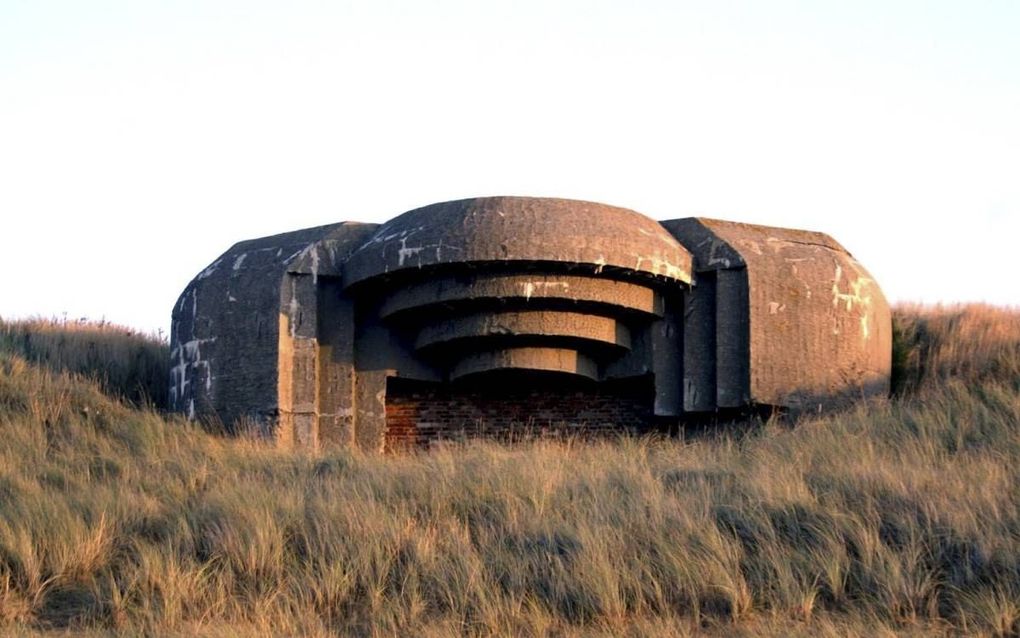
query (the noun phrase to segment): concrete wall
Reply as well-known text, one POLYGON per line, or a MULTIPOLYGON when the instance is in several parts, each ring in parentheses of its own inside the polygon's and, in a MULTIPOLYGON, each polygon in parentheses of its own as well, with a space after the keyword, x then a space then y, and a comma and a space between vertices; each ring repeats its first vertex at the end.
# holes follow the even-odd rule
POLYGON ((230 429, 237 421, 248 419, 266 425, 275 420, 278 408, 277 387, 280 297, 281 280, 288 267, 307 246, 341 224, 337 224, 236 243, 195 277, 180 296, 172 311, 170 406, 193 417, 220 421, 230 429))
POLYGON ((231 431, 250 426, 283 445, 310 448, 353 445, 381 452, 394 437, 445 436, 473 421, 490 420, 492 432, 506 432, 511 421, 543 420, 607 428, 613 420, 658 425, 690 416, 764 405, 807 411, 888 392, 891 348, 890 311, 875 281, 839 244, 823 234, 695 218, 657 222, 629 210, 587 202, 517 197, 451 201, 411 211, 382 225, 341 223, 236 244, 196 277, 174 305, 171 339, 171 406, 195 418, 221 422, 231 431), (559 381, 524 398, 505 393, 539 372, 559 381), (392 392, 416 382, 432 389, 414 398, 392 392))
POLYGON ((693 253, 695 276, 687 322, 687 410, 700 411, 739 406, 749 403, 786 407, 795 410, 817 410, 860 398, 888 395, 891 364, 891 314, 881 290, 867 272, 841 245, 822 233, 696 218, 665 221, 662 225, 693 253))
POLYGON ((187 285, 172 311, 170 406, 192 417, 220 423, 231 432, 238 424, 253 427, 263 434, 291 439, 296 435, 289 413, 304 411, 308 404, 307 389, 293 386, 295 371, 292 361, 296 356, 298 379, 306 376, 309 364, 314 368, 315 347, 299 340, 316 338, 318 315, 316 311, 317 287, 333 285, 336 293, 340 263, 375 225, 339 223, 238 243, 215 260, 187 285), (286 428, 277 429, 283 412, 286 428))

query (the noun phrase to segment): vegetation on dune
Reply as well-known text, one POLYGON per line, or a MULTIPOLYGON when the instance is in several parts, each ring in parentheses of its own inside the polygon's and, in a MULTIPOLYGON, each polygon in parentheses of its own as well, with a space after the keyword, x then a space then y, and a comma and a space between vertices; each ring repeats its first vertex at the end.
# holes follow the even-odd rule
POLYGON ((111 323, 38 318, 23 320, 6 321, 0 318, 0 351, 19 356, 31 363, 56 371, 65 371, 86 376, 98 382, 104 391, 136 405, 150 404, 158 408, 166 407, 168 347, 163 339, 111 323))
POLYGON ((896 311, 898 396, 893 400, 791 424, 771 422, 748 433, 689 438, 447 445, 417 454, 375 456, 349 451, 312 455, 282 452, 253 441, 215 437, 181 420, 127 405, 105 394, 97 381, 29 363, 15 340, 0 343, 0 633, 72 629, 94 633, 322 635, 762 635, 1016 635, 1020 630, 1020 313, 1000 308, 904 308, 896 311))
POLYGON ((901 394, 923 389, 937 389, 948 381, 963 381, 971 384, 989 382, 1017 386, 1020 382, 1020 309, 973 304, 950 306, 904 306, 896 308, 894 316, 894 393, 901 394))

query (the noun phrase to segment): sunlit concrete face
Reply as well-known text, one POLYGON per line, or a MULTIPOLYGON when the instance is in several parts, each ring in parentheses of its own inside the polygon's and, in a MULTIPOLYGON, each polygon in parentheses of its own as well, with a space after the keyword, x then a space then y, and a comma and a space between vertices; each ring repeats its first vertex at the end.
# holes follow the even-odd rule
POLYGON ((633 211, 589 202, 541 198, 497 197, 445 202, 410 211, 382 225, 343 223, 238 243, 197 276, 182 294, 173 311, 170 405, 192 417, 220 421, 231 430, 253 429, 284 444, 311 447, 352 444, 374 451, 394 445, 396 436, 417 440, 456 432, 493 431, 489 424, 509 425, 507 412, 531 426, 573 429, 623 427, 637 431, 685 421, 688 417, 763 405, 809 411, 887 392, 891 351, 889 310, 879 288, 843 248, 822 234, 699 219, 658 222, 633 211))

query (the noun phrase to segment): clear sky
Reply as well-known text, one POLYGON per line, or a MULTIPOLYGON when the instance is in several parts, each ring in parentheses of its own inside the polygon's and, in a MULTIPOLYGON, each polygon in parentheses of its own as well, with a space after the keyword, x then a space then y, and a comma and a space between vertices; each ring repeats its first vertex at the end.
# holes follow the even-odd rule
POLYGON ((189 280, 235 241, 341 220, 382 221, 419 205, 471 196, 509 194, 589 199, 631 208, 658 219, 696 215, 822 230, 838 239, 870 270, 892 300, 1020 302, 1020 1, 803 1, 386 1, 345 2, 0 0, 0 316, 40 315, 102 318, 148 330, 168 329, 171 306, 189 280))

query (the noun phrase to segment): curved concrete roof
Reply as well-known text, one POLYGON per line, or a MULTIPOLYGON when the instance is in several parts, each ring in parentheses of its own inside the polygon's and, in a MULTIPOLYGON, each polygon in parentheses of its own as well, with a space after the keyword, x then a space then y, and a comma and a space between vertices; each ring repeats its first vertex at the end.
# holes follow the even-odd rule
POLYGON ((423 327, 416 338, 415 346, 418 350, 435 346, 446 346, 453 342, 465 340, 485 341, 492 337, 539 337, 565 340, 578 340, 606 344, 625 349, 631 348, 631 336, 628 327, 612 318, 573 312, 533 310, 529 311, 485 312, 451 318, 431 323, 423 327))
POLYGON ((652 288, 636 283, 572 275, 535 273, 512 275, 479 275, 470 281, 464 281, 455 277, 439 277, 398 289, 388 296, 380 308, 380 317, 385 318, 401 313, 415 313, 439 306, 448 308, 468 302, 505 306, 512 304, 518 307, 547 307, 549 302, 567 302, 576 308, 597 309, 606 314, 634 314, 661 317, 663 313, 663 299, 652 288))
POLYGON ((509 369, 564 373, 585 377, 595 381, 599 379, 597 363, 586 355, 573 350, 548 347, 512 347, 469 354, 454 366, 450 373, 451 381, 469 375, 509 369))
POLYGON ((487 197, 439 203, 407 212, 382 225, 346 262, 344 272, 346 286, 386 273, 441 264, 484 262, 561 262, 591 266, 597 271, 606 266, 690 283, 691 254, 656 221, 631 210, 596 203, 563 199, 518 197, 487 197))

